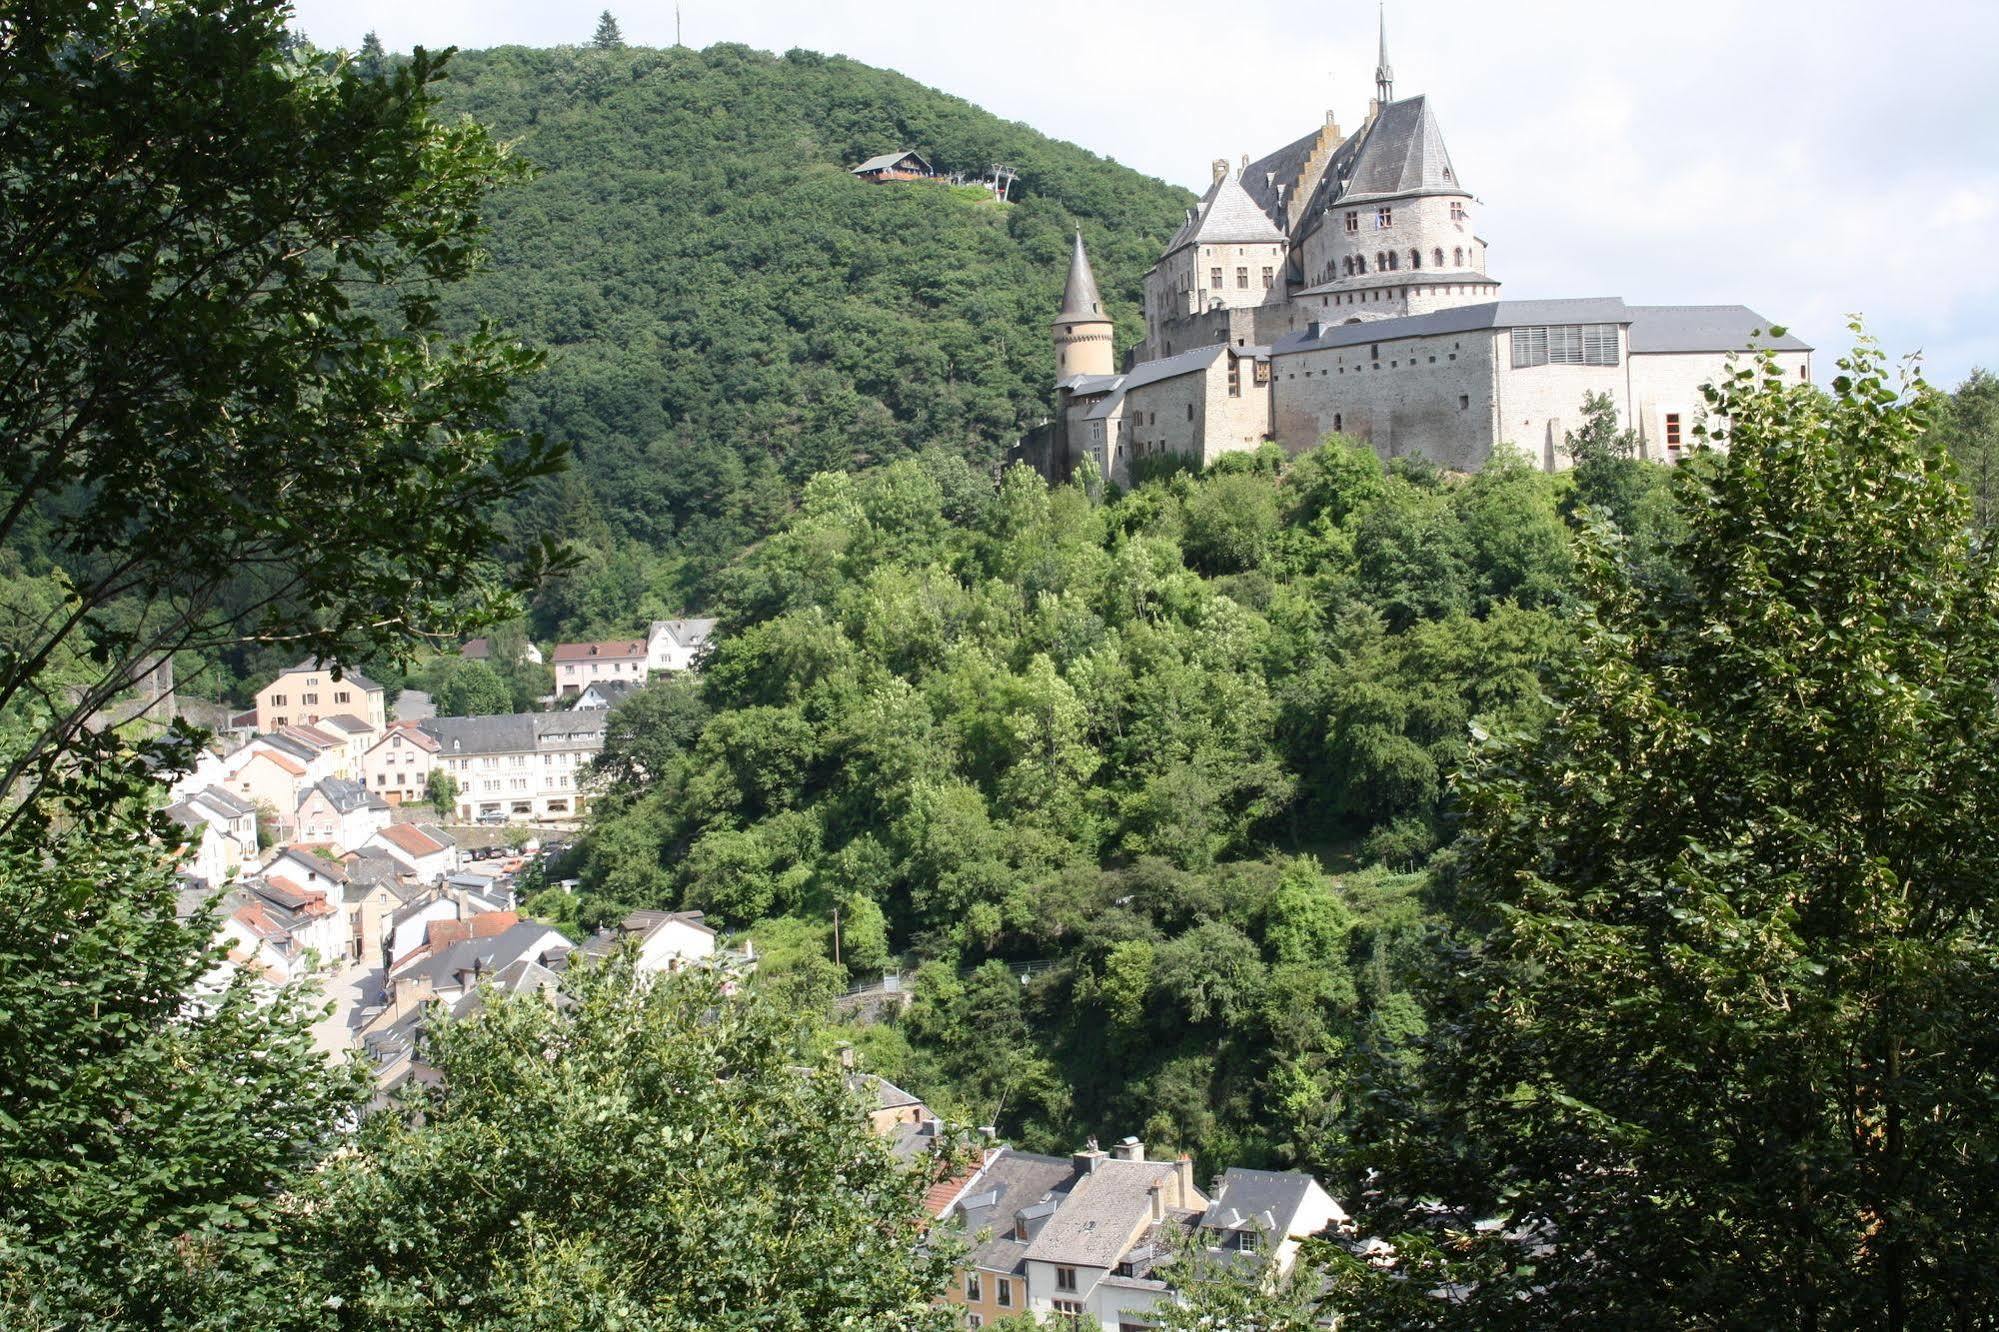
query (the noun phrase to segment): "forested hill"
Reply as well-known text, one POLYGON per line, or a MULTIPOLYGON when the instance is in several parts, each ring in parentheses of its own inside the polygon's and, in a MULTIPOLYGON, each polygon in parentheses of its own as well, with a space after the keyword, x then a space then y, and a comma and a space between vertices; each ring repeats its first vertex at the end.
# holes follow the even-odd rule
POLYGON ((1054 366, 1046 326, 1059 301, 1070 229, 1081 226, 1111 306, 1135 321, 1142 275, 1192 199, 1185 192, 887 71, 798 50, 780 57, 735 45, 705 49, 498 49, 458 53, 442 88, 443 110, 484 120, 536 168, 536 177, 491 202, 491 266, 449 297, 455 317, 486 317, 551 349, 551 367, 519 390, 524 423, 575 446, 577 466, 560 496, 523 516, 586 542, 599 562, 550 591, 537 617, 544 633, 623 629, 646 616, 690 609, 708 574, 772 524, 813 472, 869 465, 932 444, 988 461, 1044 411, 1054 366), (942 170, 975 173, 1003 161, 1021 173, 1013 206, 998 205, 981 189, 925 184, 870 185, 850 175, 851 165, 892 148, 916 148, 942 170))

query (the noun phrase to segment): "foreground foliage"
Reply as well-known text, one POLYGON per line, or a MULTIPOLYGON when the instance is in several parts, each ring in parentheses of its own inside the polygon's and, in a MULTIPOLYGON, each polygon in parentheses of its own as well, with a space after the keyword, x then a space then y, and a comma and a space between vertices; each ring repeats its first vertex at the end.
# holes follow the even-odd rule
POLYGON ((1686 532, 1668 551, 1680 578, 1646 587, 1631 582, 1614 533, 1598 530, 1583 544, 1589 612, 1559 713, 1538 739, 1498 738, 1482 751, 1470 781, 1457 902, 1483 939, 1439 969, 1427 1061, 1377 1163, 1392 1197, 1452 1199, 1460 1213, 1378 1211, 1375 1224, 1424 1223, 1403 1245, 1408 1280, 1362 1283, 1356 1326, 1950 1327, 1981 1325, 1994 1300, 1999 954, 1989 899, 1999 872, 1999 581, 1931 425, 1932 397, 1895 387, 1867 345, 1846 362, 1831 400, 1759 366, 1738 370, 1715 396, 1730 451, 1674 478, 1686 532), (1459 1281, 1460 1303, 1415 1294, 1459 1281))

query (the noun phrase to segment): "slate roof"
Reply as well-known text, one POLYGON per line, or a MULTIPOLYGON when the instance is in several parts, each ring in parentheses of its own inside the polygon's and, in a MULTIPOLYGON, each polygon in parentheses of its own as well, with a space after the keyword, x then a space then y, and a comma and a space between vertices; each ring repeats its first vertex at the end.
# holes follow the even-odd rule
POLYGON ((1709 306, 1627 306, 1630 319, 1629 347, 1632 354, 1742 351, 1752 346, 1794 351, 1809 351, 1812 347, 1789 333, 1778 339, 1768 336, 1772 323, 1744 305, 1713 305, 1709 306))
POLYGON ((1122 1161, 1115 1158, 1097 1161, 1095 1169, 1079 1176, 1060 1205, 1027 1246, 1024 1257, 1029 1260, 1108 1269, 1116 1264, 1142 1225, 1151 1219, 1153 1187, 1169 1185, 1176 1171, 1175 1163, 1122 1161))
POLYGON ((1081 231, 1076 230, 1074 237, 1071 259, 1060 309, 1053 323, 1106 321, 1109 317, 1105 312, 1102 299, 1085 251, 1081 231))
POLYGON ((326 673, 330 675, 338 671, 341 682, 353 684, 364 691, 377 692, 382 690, 382 686, 358 672, 340 669, 320 658, 308 658, 282 672, 285 676, 301 673, 326 673))
POLYGON ((1106 419, 1120 410, 1125 395, 1129 390, 1162 380, 1207 369, 1223 353, 1234 350, 1240 353, 1251 349, 1232 349, 1226 344, 1217 343, 1194 348, 1171 356, 1145 362, 1136 366, 1128 373, 1117 377, 1109 396, 1092 407, 1085 415, 1086 420, 1106 419))
MULTIPOLYGON (((1253 162, 1242 174, 1242 185, 1262 210, 1274 218, 1279 212, 1276 186, 1292 186, 1303 173, 1307 161, 1322 132, 1317 129, 1253 162)), ((1295 214, 1301 201, 1287 188, 1287 212, 1295 214)), ((1335 150, 1333 163, 1337 164, 1339 150, 1335 150)))
MULTIPOLYGON (((309 869, 336 883, 345 883, 346 875, 342 865, 319 856, 310 846, 302 844, 289 844, 280 851, 278 859, 294 858, 302 869, 309 869)), ((273 860, 272 868, 277 868, 277 861, 273 860)))
POLYGON ((595 680, 578 693, 569 710, 579 710, 582 698, 593 696, 603 700, 609 706, 621 701, 627 694, 639 687, 640 682, 634 679, 595 680))
POLYGON ((1293 1223, 1316 1181, 1311 1176, 1298 1172, 1278 1172, 1233 1168, 1225 1171, 1200 1222, 1203 1228, 1226 1231, 1250 1230, 1280 1240, 1292 1234, 1293 1223))
POLYGON ((434 988, 451 988, 459 984, 459 973, 476 973, 481 977, 500 973, 523 958, 542 964, 570 950, 558 931, 540 924, 517 922, 499 934, 461 940, 451 944, 433 957, 419 959, 408 972, 399 971, 398 979, 427 975, 434 988))
POLYGON ((371 733, 374 728, 367 722, 348 714, 338 713, 323 717, 317 725, 322 728, 331 728, 351 734, 371 733))
POLYGON ((189 803, 198 802, 207 803, 230 818, 250 817, 255 813, 255 806, 219 786, 211 785, 203 788, 188 798, 189 803))
POLYGON ((1070 1158, 1028 1154, 1008 1148, 997 1155, 954 1208, 954 1219, 969 1240, 977 1241, 967 1257, 968 1265, 1002 1273, 1019 1273, 1030 1242, 1011 1238, 1017 1213, 1035 1207, 1066 1191, 1077 1172, 1070 1158), (983 1241, 977 1237, 989 1231, 983 1241))
POLYGON ((281 732, 275 732, 259 737, 267 748, 258 752, 276 750, 289 757, 304 762, 311 762, 318 758, 322 750, 295 736, 281 732))
POLYGON ((552 714, 527 713, 478 717, 429 718, 420 723, 423 730, 438 741, 440 752, 454 756, 601 748, 605 715, 601 710, 552 714))
MULTIPOLYGON (((1356 159, 1352 163, 1342 187, 1329 198, 1331 202, 1350 203, 1372 198, 1435 193, 1465 193, 1450 161, 1437 119, 1425 95, 1389 102, 1366 129, 1356 159)), ((1338 179, 1337 170, 1329 174, 1338 179)))
POLYGON ((342 778, 324 778, 310 787, 307 796, 312 791, 320 792, 337 813, 345 814, 362 809, 386 810, 390 807, 383 799, 360 782, 342 778))
POLYGON ((349 892, 345 895, 348 900, 357 900, 375 887, 394 883, 403 871, 403 866, 386 852, 374 847, 364 847, 350 854, 345 867, 349 892))
MULTIPOLYGON (((416 720, 397 720, 389 725, 371 748, 371 752, 396 736, 426 752, 435 753, 439 747, 437 739, 423 729, 416 720)), ((409 691, 405 691, 404 697, 408 696, 409 691)))
POLYGON ((1500 280, 1488 274, 1474 270, 1425 268, 1369 272, 1364 275, 1344 276, 1297 291, 1293 296, 1298 298, 1357 289, 1370 289, 1383 286, 1423 286, 1453 284, 1501 285, 1500 280))
POLYGON ((1186 221, 1164 249, 1168 255, 1190 244, 1249 243, 1279 243, 1287 239, 1262 206, 1251 195, 1235 172, 1225 169, 1220 179, 1214 182, 1196 206, 1192 217, 1186 221))
POLYGON ((1487 302, 1397 318, 1365 321, 1358 324, 1324 324, 1316 336, 1309 328, 1281 336, 1272 346, 1272 355, 1423 336, 1524 326, 1600 323, 1630 323, 1630 311, 1619 298, 1610 297, 1551 300, 1487 302))
POLYGON ((718 622, 716 618, 686 618, 653 621, 648 633, 663 630, 682 647, 698 647, 706 643, 713 634, 718 622))

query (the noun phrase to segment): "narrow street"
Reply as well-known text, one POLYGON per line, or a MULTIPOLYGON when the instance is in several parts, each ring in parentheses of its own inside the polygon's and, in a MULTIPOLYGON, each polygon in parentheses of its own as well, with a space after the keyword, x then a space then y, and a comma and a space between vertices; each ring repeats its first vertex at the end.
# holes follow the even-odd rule
POLYGON ((331 1059, 337 1059, 351 1048, 353 1031, 361 1008, 379 1001, 382 993, 383 976, 380 968, 353 962, 323 979, 324 994, 334 1005, 332 1012, 313 1026, 315 1043, 331 1059))

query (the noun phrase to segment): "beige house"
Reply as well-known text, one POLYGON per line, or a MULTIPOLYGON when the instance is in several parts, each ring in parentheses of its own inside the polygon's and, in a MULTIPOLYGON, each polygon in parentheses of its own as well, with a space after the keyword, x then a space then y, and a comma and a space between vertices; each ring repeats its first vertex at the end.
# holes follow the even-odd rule
POLYGON ((433 762, 457 781, 457 814, 462 819, 502 817, 507 820, 571 819, 582 815, 589 796, 590 763, 602 749, 607 713, 598 711, 429 719, 420 724, 440 747, 433 762))
POLYGON ((557 695, 561 697, 573 696, 594 682, 620 680, 642 682, 648 677, 649 661, 648 639, 625 640, 558 644, 553 652, 557 695))
POLYGON ((426 798, 428 784, 438 746, 437 741, 415 722, 397 721, 377 738, 363 756, 359 771, 368 789, 393 806, 420 802, 426 798))
POLYGON ((315 725, 324 718, 343 715, 360 719, 376 734, 386 728, 385 694, 382 687, 356 672, 345 672, 336 680, 332 667, 313 658, 288 669, 257 694, 257 730, 267 733, 292 724, 315 725))

